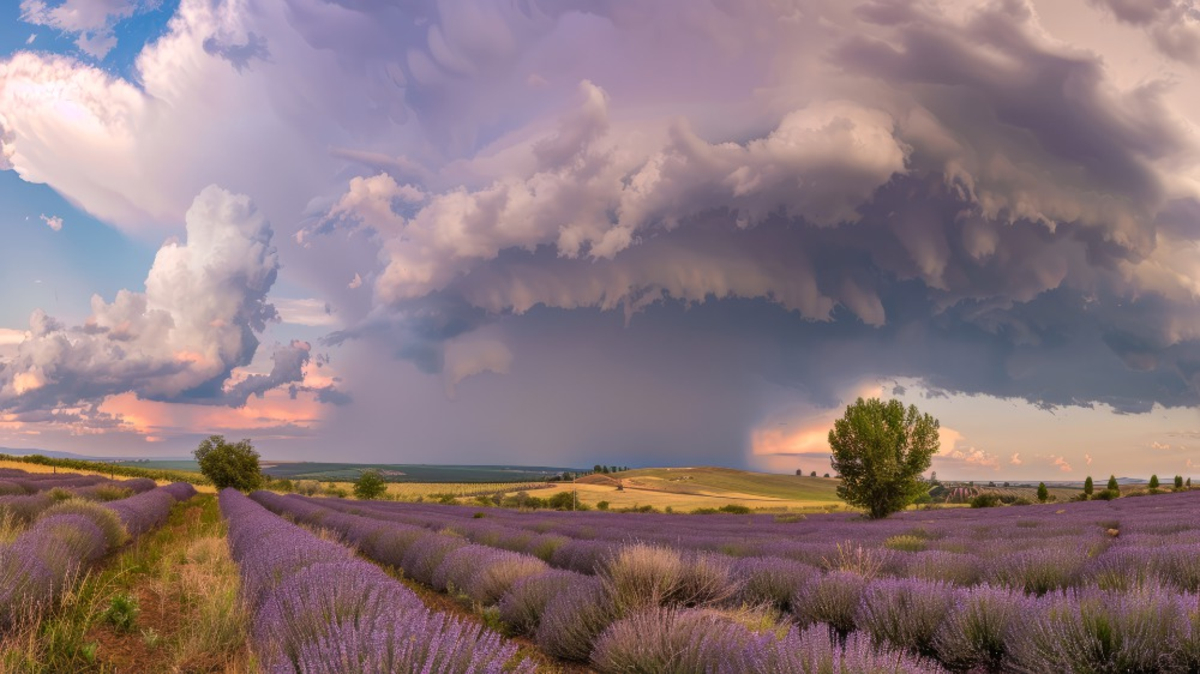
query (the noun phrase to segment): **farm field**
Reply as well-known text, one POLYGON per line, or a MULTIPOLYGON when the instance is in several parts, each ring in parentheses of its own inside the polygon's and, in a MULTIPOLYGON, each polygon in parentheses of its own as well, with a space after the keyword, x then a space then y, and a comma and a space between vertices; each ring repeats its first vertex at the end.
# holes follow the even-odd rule
POLYGON ((366 469, 377 469, 391 482, 453 483, 464 482, 525 482, 538 481, 565 471, 578 471, 579 469, 530 466, 446 465, 378 464, 302 462, 281 462, 263 461, 263 472, 274 477, 297 480, 354 481, 366 469))
MULTIPOLYGON (((538 511, 473 506, 318 498, 270 492, 204 494, 183 483, 159 488, 150 480, 110 480, 102 475, 0 471, 0 641, 0 672, 307 672, 378 671, 511 672, 1195 672, 1200 659, 1200 490, 1043 505, 903 511, 883 520, 868 520, 856 513, 713 515, 538 511)), ((690 480, 666 480, 702 491, 737 485, 739 477, 702 468, 690 480)), ((650 484, 675 470, 637 476, 650 484)))
POLYGON ((581 477, 574 483, 554 483, 528 493, 541 499, 562 491, 577 491, 580 502, 590 507, 606 500, 613 509, 641 506, 651 506, 659 510, 689 511, 700 508, 718 508, 728 505, 744 506, 754 509, 820 509, 846 506, 836 495, 837 481, 825 478, 759 473, 716 467, 635 469, 607 475, 595 474, 581 477))

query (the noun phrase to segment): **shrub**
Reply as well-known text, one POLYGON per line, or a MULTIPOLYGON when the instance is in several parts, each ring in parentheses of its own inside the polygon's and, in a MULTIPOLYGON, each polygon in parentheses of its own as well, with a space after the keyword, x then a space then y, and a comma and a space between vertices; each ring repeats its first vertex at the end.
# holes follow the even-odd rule
POLYGON ((27 524, 32 521, 42 512, 55 503, 48 495, 40 493, 27 495, 23 495, 0 496, 0 516, 9 517, 19 524, 27 524))
POLYGON ((585 574, 593 574, 597 572, 603 567, 605 560, 613 554, 615 544, 604 541, 600 541, 581 539, 573 539, 554 550, 550 562, 552 566, 570 570, 585 574))
POLYGON ((718 508, 718 512, 730 514, 749 514, 753 511, 749 507, 737 504, 727 504, 718 508))
POLYGON ((789 674, 876 674, 941 674, 944 670, 934 663, 874 643, 868 635, 860 632, 852 633, 842 640, 825 625, 815 625, 803 630, 793 628, 778 642, 750 643, 745 650, 758 650, 758 654, 748 656, 732 651, 730 661, 737 663, 730 671, 785 672, 789 674))
POLYGON ((1188 616, 1180 597, 1176 593, 1149 586, 1125 593, 1091 589, 1083 591, 1070 590, 1044 598, 1038 610, 1023 624, 1013 645, 1013 657, 1018 667, 1028 671, 1095 672, 1154 672, 1179 670, 1183 656, 1180 648, 1188 626, 1188 616))
POLYGON ((434 574, 446 556, 453 550, 465 546, 467 542, 459 538, 431 532, 414 540, 409 546, 402 560, 401 566, 407 575, 418 582, 428 585, 432 585, 434 581, 434 574))
POLYGON ((47 518, 57 515, 70 514, 81 515, 87 518, 100 529, 104 537, 107 548, 111 549, 119 546, 127 540, 129 535, 117 514, 108 508, 92 502, 75 500, 57 504, 44 511, 40 517, 47 518))
POLYGON ((614 622, 596 641, 591 661, 601 673, 636 672, 652 672, 656 674, 690 674, 714 670, 726 660, 728 652, 752 640, 749 630, 714 611, 698 609, 685 610, 650 608, 614 622))
POLYGON ((104 502, 115 501, 130 497, 134 492, 131 488, 113 485, 98 485, 85 490, 80 490, 80 496, 94 500, 104 502))
POLYGON ((1023 593, 1015 590, 980 585, 958 590, 955 594, 949 611, 933 639, 933 647, 941 661, 958 671, 999 671, 1007 658, 1019 621, 1031 618, 1035 612, 1032 601, 1023 593))
POLYGON ((994 492, 986 491, 981 494, 977 494, 971 498, 971 508, 994 508, 1001 504, 1000 495, 994 492))
POLYGON ((569 660, 586 661, 590 656, 594 642, 607 627, 616 619, 617 613, 611 599, 597 579, 588 579, 588 581, 576 584, 559 593, 548 602, 537 629, 536 640, 539 647, 549 655, 569 660))
POLYGON ((296 493, 309 497, 314 496, 321 491, 321 487, 316 481, 308 480, 297 481, 295 488, 296 493))
POLYGON ((1120 497, 1120 492, 1116 489, 1106 489, 1096 493, 1093 498, 1100 500, 1110 501, 1120 497))
POLYGON ((889 550, 864 547, 847 542, 837 544, 836 553, 822 559, 822 565, 829 570, 838 570, 852 572, 869 579, 874 578, 891 560, 891 554, 889 550))
POLYGON ((379 471, 374 469, 369 469, 362 472, 358 480, 354 483, 353 490, 356 498, 362 500, 373 500, 381 498, 387 492, 387 485, 379 471))
POLYGON ((560 593, 577 584, 595 582, 591 578, 570 571, 550 570, 539 574, 525 577, 513 584, 500 600, 499 607, 499 617, 514 634, 532 633, 536 631, 548 603, 560 593))
POLYGON ((739 599, 744 603, 752 605, 767 604, 781 611, 791 611, 792 601, 805 585, 821 575, 816 568, 801 562, 774 557, 739 558, 734 564, 734 574, 740 578, 740 592, 739 599))
POLYGON ((940 580, 962 586, 975 584, 982 574, 981 563, 978 557, 973 555, 954 553, 942 550, 930 550, 905 556, 904 575, 929 580, 940 580))
POLYGON ((1075 583, 1081 575, 1086 559, 1086 553, 1076 550, 1060 548, 1026 550, 1002 555, 992 560, 990 573, 986 574, 989 582, 1040 595, 1053 590, 1067 587, 1075 583))
POLYGON ((926 655, 933 655, 933 638, 951 603, 951 588, 942 582, 913 579, 896 579, 888 578, 875 581, 866 588, 855 619, 856 625, 870 634, 876 642, 886 642, 902 648, 914 650, 926 655))
POLYGON ((364 552, 372 559, 378 562, 396 567, 402 567, 404 556, 414 541, 430 532, 416 527, 405 527, 401 525, 384 528, 365 540, 362 547, 364 552))
POLYGON ((601 500, 596 505, 597 510, 606 511, 610 508, 610 503, 606 500, 601 500))
POLYGON ((685 557, 685 561, 676 591, 670 600, 686 606, 698 606, 718 604, 736 596, 740 589, 740 581, 734 572, 734 561, 731 557, 717 553, 703 552, 692 552, 685 557))
POLYGON ((617 609, 622 613, 648 606, 663 605, 675 599, 681 587, 685 566, 680 553, 675 549, 639 543, 622 547, 605 563, 598 576, 617 609))
POLYGON ((817 623, 826 623, 843 635, 855 629, 858 606, 868 583, 867 579, 858 574, 845 571, 832 571, 824 576, 805 585, 792 600, 792 611, 801 627, 817 623))
POLYGON ((918 552, 926 550, 928 544, 926 540, 917 536, 907 535, 896 535, 890 537, 884 541, 884 547, 894 550, 909 552, 918 552))
POLYGON ((1148 487, 1153 490, 1160 488, 1160 482, 1158 477, 1155 473, 1150 478, 1148 487))
POLYGON ((54 487, 45 492, 54 502, 59 503, 69 500, 75 497, 75 494, 67 489, 59 487, 54 487))
POLYGON ((463 588, 470 599, 485 606, 497 603, 514 584, 525 578, 542 574, 550 570, 544 561, 528 555, 509 551, 497 550, 479 562, 479 568, 466 578, 463 588))

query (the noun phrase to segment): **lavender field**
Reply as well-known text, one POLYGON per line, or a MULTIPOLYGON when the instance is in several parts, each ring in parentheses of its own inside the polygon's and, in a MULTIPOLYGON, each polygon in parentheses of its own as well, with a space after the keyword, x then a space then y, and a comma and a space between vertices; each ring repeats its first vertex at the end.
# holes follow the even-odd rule
POLYGON ((196 492, 190 484, 180 482, 158 488, 152 480, 110 480, 96 476, 31 474, 16 470, 3 470, 0 476, 0 513, 7 539, 0 547, 0 635, 38 617, 73 587, 94 563, 120 547, 162 524, 174 504, 191 498, 196 492))
MULTIPOLYGON (((770 516, 688 516, 559 512, 530 514, 498 509, 317 499, 257 492, 252 497, 274 512, 334 534, 364 556, 424 586, 461 597, 507 634, 528 638, 554 659, 584 663, 602 672, 1192 672, 1200 670, 1200 491, 1103 501, 969 510, 909 511, 879 522, 848 514, 816 515, 796 522, 770 516)), ((377 657, 365 641, 354 639, 362 658, 377 657)))
MULTIPOLYGON (((221 552, 231 559, 231 620, 243 621, 248 659, 233 667, 199 667, 194 671, 332 672, 712 672, 716 673, 1019 672, 1200 672, 1200 489, 1110 500, 972 509, 908 510, 878 521, 853 513, 802 515, 698 515, 544 511, 318 498, 227 489, 220 493, 221 552)), ((196 495, 192 487, 69 475, 20 475, 10 471, 0 506, 9 533, 0 545, 0 637, 40 614, 67 611, 64 597, 119 550, 136 548, 196 495)), ((170 546, 155 553, 171 574, 187 573, 189 554, 170 546)), ((0 671, 68 671, 53 667, 12 667, 1 662, 0 671)), ((131 667, 84 667, 75 671, 147 671, 131 667)))

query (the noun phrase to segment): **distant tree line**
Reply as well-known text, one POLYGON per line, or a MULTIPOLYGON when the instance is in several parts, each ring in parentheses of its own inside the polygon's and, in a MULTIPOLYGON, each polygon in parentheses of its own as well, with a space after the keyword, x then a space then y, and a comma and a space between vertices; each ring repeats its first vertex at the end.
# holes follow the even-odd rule
POLYGON ((52 467, 60 467, 71 470, 86 470, 107 474, 111 477, 119 476, 177 482, 186 482, 196 485, 206 485, 211 483, 200 474, 190 472, 161 469, 151 469, 91 460, 47 457, 42 455, 15 456, 6 454, 0 454, 0 460, 21 462, 52 467))

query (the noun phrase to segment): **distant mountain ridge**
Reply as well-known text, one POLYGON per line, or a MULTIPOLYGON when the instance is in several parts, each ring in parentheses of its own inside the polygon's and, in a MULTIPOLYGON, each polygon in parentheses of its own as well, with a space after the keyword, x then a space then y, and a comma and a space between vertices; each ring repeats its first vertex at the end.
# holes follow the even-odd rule
POLYGON ((5 454, 13 456, 25 456, 40 455, 51 458, 108 462, 117 462, 150 460, 154 461, 175 460, 185 460, 184 458, 158 457, 117 456, 103 457, 82 455, 64 451, 27 448, 20 449, 14 448, 0 447, 0 454, 5 454))

